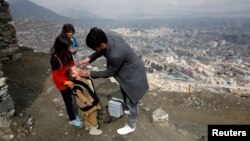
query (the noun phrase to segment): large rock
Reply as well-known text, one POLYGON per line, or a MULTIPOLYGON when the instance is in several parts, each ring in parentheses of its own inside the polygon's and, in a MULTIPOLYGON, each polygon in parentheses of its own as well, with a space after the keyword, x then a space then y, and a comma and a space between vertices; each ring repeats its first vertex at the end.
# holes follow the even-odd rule
MULTIPOLYGON (((8 79, 5 77, 0 78, 0 87, 3 87, 4 85, 6 85, 6 80, 8 79)), ((1 97, 1 94, 0 94, 1 97)), ((0 93, 2 93, 0 92, 0 93)))
POLYGON ((7 13, 8 9, 8 7, 3 7, 5 6, 0 5, 0 12, 4 12, 7 13))
POLYGON ((7 56, 17 53, 17 52, 19 49, 19 47, 17 45, 13 44, 14 45, 9 45, 9 48, 2 49, 1 52, 5 54, 7 56))
POLYGON ((2 3, 1 1, 1 6, 5 7, 5 8, 9 9, 9 3, 7 1, 3 1, 2 3))
POLYGON ((12 21, 12 18, 10 14, 5 12, 0 12, 0 22, 8 22, 12 21))
MULTIPOLYGON (((5 0, 0 0, 0 77, 0 127, 1 129, 10 127, 9 126, 9 121, 13 115, 15 111, 14 103, 10 94, 9 93, 8 88, 7 79, 2 71, 3 66, 1 62, 1 61, 6 60, 10 60, 8 59, 12 58, 12 60, 17 60, 21 58, 21 54, 17 53, 19 49, 18 45, 16 44, 17 42, 16 33, 12 20, 12 16, 10 15, 8 2, 5 0)), ((13 135, 11 136, 5 133, 2 133, 0 129, 0 140, 11 140, 13 137, 13 135)))
POLYGON ((10 111, 14 109, 14 104, 12 99, 10 95, 7 97, 4 98, 6 99, 2 99, 4 100, 0 102, 0 114, 3 115, 7 115, 8 113, 8 111, 10 111))
POLYGON ((10 27, 9 30, 6 31, 1 34, 5 37, 9 37, 14 36, 16 32, 14 28, 15 27, 10 27))
POLYGON ((168 121, 168 115, 163 109, 159 108, 157 109, 153 112, 151 116, 152 116, 152 120, 153 122, 157 122, 168 121))
POLYGON ((0 49, 2 49, 8 46, 8 44, 6 42, 0 41, 0 49))

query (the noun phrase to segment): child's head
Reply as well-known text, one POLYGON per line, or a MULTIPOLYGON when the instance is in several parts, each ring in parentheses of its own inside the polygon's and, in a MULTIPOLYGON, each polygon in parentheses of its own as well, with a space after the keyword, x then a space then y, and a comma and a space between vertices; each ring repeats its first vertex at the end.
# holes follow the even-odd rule
POLYGON ((66 35, 70 38, 74 36, 73 35, 75 32, 74 26, 71 24, 68 23, 63 25, 61 33, 64 34, 68 34, 66 35))
POLYGON ((74 80, 78 77, 79 77, 78 70, 79 72, 79 68, 77 66, 73 66, 69 68, 68 69, 66 73, 66 74, 69 79, 69 80, 73 81, 74 80))

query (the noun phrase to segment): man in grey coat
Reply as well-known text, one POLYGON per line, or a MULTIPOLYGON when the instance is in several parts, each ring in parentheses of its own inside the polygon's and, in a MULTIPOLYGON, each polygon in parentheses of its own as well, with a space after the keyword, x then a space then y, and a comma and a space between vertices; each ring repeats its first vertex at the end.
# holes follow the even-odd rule
POLYGON ((123 127, 117 130, 117 134, 125 135, 134 131, 136 126, 139 110, 138 102, 145 94, 148 89, 148 83, 144 64, 142 60, 136 54, 130 46, 120 37, 116 35, 109 33, 105 33, 100 28, 95 27, 91 29, 86 38, 86 42, 87 46, 95 51, 92 55, 85 59, 80 61, 79 64, 85 66, 90 63, 94 61, 101 56, 105 56, 107 60, 107 70, 103 71, 94 71, 80 70, 79 72, 82 76, 86 77, 90 77, 94 79, 99 78, 103 78, 114 77, 120 85, 123 97, 129 111, 124 112, 130 115, 129 116, 128 123, 123 127))

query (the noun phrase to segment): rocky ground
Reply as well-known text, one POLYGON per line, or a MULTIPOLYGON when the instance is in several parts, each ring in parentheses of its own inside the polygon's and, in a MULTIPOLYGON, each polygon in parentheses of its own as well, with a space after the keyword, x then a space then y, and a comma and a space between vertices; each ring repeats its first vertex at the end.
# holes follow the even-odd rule
MULTIPOLYGON (((136 131, 125 136, 121 136, 116 133, 116 129, 123 126, 127 119, 127 115, 110 123, 103 123, 100 118, 100 127, 103 131, 103 134, 99 136, 91 136, 82 128, 71 127, 67 123, 67 118, 65 108, 62 99, 58 90, 56 90, 51 80, 49 59, 49 55, 43 54, 35 54, 30 50, 24 49, 20 52, 24 55, 21 60, 4 63, 4 73, 8 78, 9 90, 15 104, 16 111, 9 128, 3 129, 3 133, 7 135, 6 138, 12 138, 13 141, 80 141, 78 140, 95 141, 103 140, 110 141, 163 141, 186 141, 207 140, 207 124, 250 124, 250 99, 234 96, 229 94, 197 93, 182 93, 168 92, 155 88, 150 90, 140 103, 140 113, 136 131), (168 121, 154 123, 151 116, 154 111, 160 108, 168 114, 168 121)), ((109 79, 97 79, 93 81, 95 82, 97 92, 101 99, 103 107, 107 104, 106 96, 110 94, 116 97, 120 97, 119 87, 114 83, 110 82, 109 79)))

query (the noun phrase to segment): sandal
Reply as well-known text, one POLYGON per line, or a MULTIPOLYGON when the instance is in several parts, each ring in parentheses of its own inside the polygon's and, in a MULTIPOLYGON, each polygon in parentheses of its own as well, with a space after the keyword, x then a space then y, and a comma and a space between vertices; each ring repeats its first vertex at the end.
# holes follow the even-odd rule
POLYGON ((82 124, 82 122, 78 120, 72 120, 74 121, 69 121, 68 124, 73 126, 80 127, 82 124))

